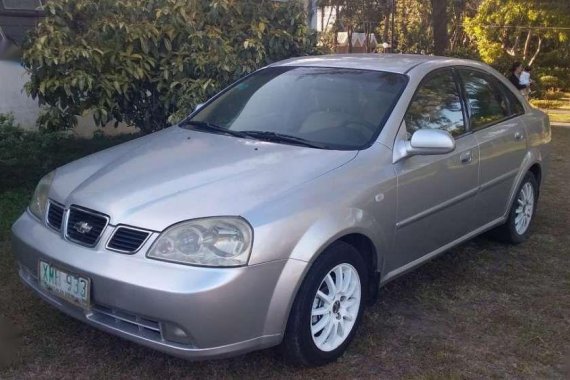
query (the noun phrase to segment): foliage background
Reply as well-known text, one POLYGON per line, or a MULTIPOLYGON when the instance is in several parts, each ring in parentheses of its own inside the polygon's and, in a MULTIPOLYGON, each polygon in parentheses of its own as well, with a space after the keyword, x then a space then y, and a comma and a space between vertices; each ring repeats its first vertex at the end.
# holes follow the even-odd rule
POLYGON ((76 123, 76 115, 92 112, 96 123, 101 126, 113 120, 137 126, 146 133, 160 129, 183 118, 197 103, 201 103, 235 80, 269 63, 286 58, 336 50, 336 32, 358 33, 375 33, 378 41, 391 43, 390 48, 375 47, 378 52, 437 54, 483 60, 505 74, 515 60, 535 66, 533 77, 538 80, 534 95, 543 96, 547 91, 570 90, 570 1, 546 0, 316 0, 314 7, 309 0, 274 1, 267 0, 47 0, 47 16, 33 32, 24 47, 23 62, 32 74, 26 90, 47 106, 37 123, 47 130, 67 129, 76 123), (324 29, 318 36, 307 25, 318 9, 324 29), (336 17, 325 16, 324 8, 336 17))
MULTIPOLYGON (((349 0, 318 0, 321 15, 326 7, 330 7, 334 16, 319 20, 326 30, 323 42, 332 50, 336 49, 334 35, 337 31, 354 32, 375 32, 378 41, 392 44, 387 52, 436 54, 483 60, 505 74, 515 60, 537 67, 535 78, 547 75, 555 75, 564 87, 570 87, 570 72, 567 65, 570 60, 570 1, 553 0, 364 0, 356 2, 349 0)), ((377 47, 375 51, 384 52, 383 47, 377 47)))
POLYGON ((92 110, 97 125, 103 125, 112 120, 122 121, 138 127, 145 132, 155 131, 183 117, 198 103, 202 102, 232 82, 266 64, 289 57, 316 53, 316 35, 310 30, 306 21, 306 10, 303 1, 203 0, 56 0, 47 2, 46 9, 47 16, 32 33, 24 48, 23 61, 32 74, 26 90, 49 107, 38 122, 49 130, 74 126, 76 116, 92 110))
POLYGON ((14 118, 9 114, 0 114, 0 174, 0 237, 0 242, 9 238, 9 229, 12 224, 25 208, 36 185, 42 176, 58 167, 87 155, 121 143, 138 136, 133 134, 111 137, 98 134, 92 139, 75 138, 70 134, 63 131, 51 131, 47 130, 33 131, 26 131, 14 123, 14 118))

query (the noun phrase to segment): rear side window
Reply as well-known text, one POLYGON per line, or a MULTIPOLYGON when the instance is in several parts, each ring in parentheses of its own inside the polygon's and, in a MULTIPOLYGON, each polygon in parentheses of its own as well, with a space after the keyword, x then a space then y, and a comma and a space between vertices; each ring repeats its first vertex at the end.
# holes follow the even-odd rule
POLYGON ((475 130, 483 128, 506 118, 510 116, 509 104, 506 98, 501 91, 493 85, 492 80, 488 75, 481 72, 469 70, 461 69, 460 74, 470 111, 471 125, 471 129, 475 130))
POLYGON ((513 92, 506 87, 503 83, 498 80, 494 80, 495 85, 497 86, 507 99, 510 106, 509 113, 510 116, 515 116, 520 115, 524 113, 524 107, 513 93, 513 92))
POLYGON ((463 116, 462 106, 456 83, 451 70, 445 69, 428 74, 419 86, 415 94, 405 115, 406 129, 411 134, 417 130, 422 129, 440 129, 448 131, 454 137, 462 134, 466 131, 463 116))

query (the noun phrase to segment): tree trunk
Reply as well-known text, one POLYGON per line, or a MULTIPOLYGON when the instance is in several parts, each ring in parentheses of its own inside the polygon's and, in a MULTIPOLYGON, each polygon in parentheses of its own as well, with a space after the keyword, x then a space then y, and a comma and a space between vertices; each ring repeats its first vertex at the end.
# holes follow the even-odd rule
POLYGON ((405 0, 400 0, 402 12, 400 20, 400 36, 403 41, 399 41, 400 51, 407 48, 409 51, 409 43, 410 39, 408 37, 408 23, 409 19, 407 9, 408 11, 408 5, 405 0))
POLYGON ((353 47, 352 40, 353 28, 351 24, 347 29, 348 43, 348 53, 352 53, 353 47))
POLYGON ((365 53, 369 53, 368 33, 368 29, 365 25, 364 30, 364 34, 365 38, 364 43, 364 49, 365 53))
MULTIPOLYGON (((327 18, 326 23, 323 23, 323 32, 326 32, 331 22, 332 14, 333 16, 332 5, 329 9, 328 17, 327 18)), ((326 7, 323 6, 323 21, 324 19, 324 15, 326 7)), ((336 23, 336 18, 335 20, 336 23)), ((334 16, 336 17, 336 15, 334 16)))
POLYGON ((395 0, 392 0, 391 9, 392 14, 391 31, 391 41, 390 46, 391 44, 390 51, 392 53, 396 52, 395 51, 396 40, 395 39, 395 15, 396 13, 395 0))
POLYGON ((528 66, 532 66, 532 65, 534 61, 537 57, 541 49, 542 39, 539 35, 538 39, 538 43, 537 48, 533 56, 529 62, 528 61, 528 66))
POLYGON ((532 32, 529 28, 524 46, 523 57, 523 61, 526 61, 527 57, 532 34, 532 32))
POLYGON ((326 31, 325 28, 324 20, 325 18, 325 9, 326 9, 324 5, 323 4, 320 8, 321 12, 321 32, 325 32, 326 31))
POLYGON ((504 51, 509 55, 513 57, 516 57, 517 55, 517 51, 520 39, 520 37, 518 34, 515 38, 515 39, 514 43, 512 47, 508 47, 507 44, 508 39, 504 41, 503 44, 504 51))
POLYGON ((334 32, 334 50, 335 54, 337 52, 338 44, 338 33, 339 29, 338 26, 340 21, 339 18, 339 7, 337 4, 334 9, 335 9, 335 22, 333 30, 334 32))
POLYGON ((447 28, 448 24, 447 1, 445 0, 431 0, 432 10, 432 16, 431 20, 433 32, 434 42, 434 53, 437 55, 443 55, 448 47, 448 32, 447 28))
POLYGON ((456 1, 453 4, 453 20, 452 22, 453 26, 452 31, 452 35, 450 39, 450 43, 449 47, 450 51, 454 51, 454 50, 458 43, 462 35, 462 27, 466 2, 462 0, 456 1))
POLYGON ((386 9, 386 12, 384 16, 384 25, 382 39, 382 43, 388 42, 389 33, 390 17, 390 13, 388 9, 386 9))

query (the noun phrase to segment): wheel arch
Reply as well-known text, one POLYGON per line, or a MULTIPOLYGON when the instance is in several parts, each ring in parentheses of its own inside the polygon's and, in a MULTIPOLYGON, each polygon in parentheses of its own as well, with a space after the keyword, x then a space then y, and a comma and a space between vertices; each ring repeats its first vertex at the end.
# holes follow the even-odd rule
POLYGON ((526 154, 522 162, 520 170, 514 182, 510 192, 503 219, 507 218, 510 211, 510 207, 523 180, 525 175, 529 172, 533 174, 537 180, 539 187, 538 191, 540 194, 540 188, 544 178, 543 157, 541 151, 537 149, 531 149, 526 154))
POLYGON ((542 168, 540 163, 539 162, 535 162, 528 170, 530 172, 535 176, 535 180, 536 179, 540 190, 540 186, 542 181, 542 168))
POLYGON ((265 332, 275 331, 275 318, 282 312, 281 332, 285 332, 293 304, 302 285, 315 260, 327 250, 330 246, 339 241, 350 245, 356 249, 366 262, 369 278, 366 301, 369 305, 376 299, 379 286, 380 273, 383 263, 382 250, 378 242, 380 237, 369 234, 370 230, 355 226, 351 226, 333 233, 330 229, 329 239, 324 239, 317 247, 315 239, 310 239, 311 245, 301 239, 293 251, 290 260, 296 268, 291 270, 293 272, 297 271, 295 283, 289 293, 288 302, 284 305, 279 283, 291 283, 291 273, 281 276, 276 288, 279 294, 275 293, 268 310, 265 332), (299 257, 299 252, 303 252, 304 256, 299 257), (303 269, 298 265, 303 262, 303 269))
POLYGON ((382 258, 378 254, 378 252, 372 240, 366 235, 359 233, 350 233, 339 238, 335 241, 342 241, 354 247, 359 253, 365 262, 368 273, 368 280, 367 299, 368 303, 372 303, 376 300, 378 293, 380 279, 379 262, 382 258))

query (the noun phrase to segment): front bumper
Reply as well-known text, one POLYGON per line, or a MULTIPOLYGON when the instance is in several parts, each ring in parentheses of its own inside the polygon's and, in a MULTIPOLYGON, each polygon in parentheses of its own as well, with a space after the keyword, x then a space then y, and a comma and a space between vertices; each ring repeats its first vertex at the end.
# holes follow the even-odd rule
POLYGON ((66 241, 56 232, 48 229, 26 211, 13 226, 13 251, 17 259, 21 279, 44 299, 65 313, 105 331, 158 350, 189 359, 206 359, 230 356, 280 344, 293 297, 307 263, 296 260, 284 260, 237 268, 202 268, 162 262, 144 257, 145 248, 135 255, 126 255, 106 250, 102 247, 88 248, 66 241), (38 263, 40 259, 62 269, 91 279, 91 308, 84 310, 48 293, 40 287, 37 278, 38 263), (182 341, 172 335, 180 328, 186 336, 182 341))

